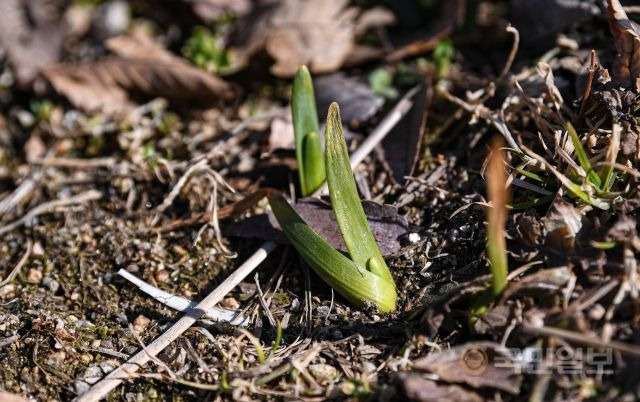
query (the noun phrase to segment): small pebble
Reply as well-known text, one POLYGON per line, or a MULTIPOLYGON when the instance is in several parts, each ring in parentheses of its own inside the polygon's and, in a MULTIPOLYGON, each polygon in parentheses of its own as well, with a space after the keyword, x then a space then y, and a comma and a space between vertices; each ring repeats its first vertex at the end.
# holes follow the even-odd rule
POLYGON ((143 315, 138 315, 133 322, 133 326, 134 330, 138 331, 138 332, 143 330, 150 322, 151 320, 145 316, 143 315))
POLYGON ((0 288, 0 298, 7 297, 13 295, 16 289, 15 285, 11 284, 8 284, 1 287, 0 288))
POLYGON ((58 282, 54 279, 48 276, 43 279, 42 284, 45 287, 49 289, 52 293, 56 293, 60 286, 58 282))
POLYGON ((316 310, 317 314, 324 316, 326 316, 330 311, 330 307, 328 306, 318 306, 316 310))
POLYGON ((420 235, 417 233, 410 233, 408 237, 408 240, 412 243, 416 243, 420 241, 421 239, 420 235))
POLYGON ((99 348, 101 345, 101 340, 97 339, 92 341, 91 346, 93 348, 99 348))
POLYGON ((74 385, 75 391, 77 395, 81 395, 88 391, 90 389, 90 385, 84 381, 82 380, 75 380, 74 385))
POLYGON ((604 307, 600 304, 596 304, 589 310, 588 315, 591 320, 599 321, 597 320, 599 320, 605 315, 606 311, 604 307))
POLYGON ((300 302, 298 298, 294 298, 291 304, 291 311, 295 312, 299 310, 300 308, 300 302))
POLYGON ((224 299, 223 299, 221 303, 220 304, 224 307, 228 308, 235 309, 239 308, 240 306, 239 302, 234 298, 232 297, 228 297, 224 299))
POLYGON ((43 256, 45 253, 43 248, 40 242, 35 242, 33 245, 32 250, 32 254, 35 256, 43 256))
POLYGON ((91 362, 93 360, 93 356, 90 354, 82 354, 80 357, 80 361, 86 364, 91 362))
POLYGON ((163 283, 167 282, 169 280, 170 276, 169 272, 165 270, 160 270, 155 273, 155 278, 157 282, 163 283))
POLYGON ((43 276, 42 272, 34 268, 31 268, 28 273, 27 278, 27 282, 31 284, 37 284, 41 282, 43 277, 43 276))

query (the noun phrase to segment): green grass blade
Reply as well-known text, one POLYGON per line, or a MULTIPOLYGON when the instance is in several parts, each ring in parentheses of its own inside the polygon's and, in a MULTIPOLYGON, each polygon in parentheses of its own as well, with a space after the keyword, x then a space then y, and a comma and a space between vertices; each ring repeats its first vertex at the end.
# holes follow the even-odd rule
POLYGON ((318 137, 319 127, 317 112, 312 81, 309 71, 306 66, 301 66, 297 72, 293 82, 291 102, 292 110, 292 119, 294 128, 296 157, 298 162, 298 170, 302 195, 307 196, 313 193, 324 181, 325 176, 323 158, 322 147, 318 139, 318 146, 314 145, 316 140, 306 140, 313 133, 318 137))
POLYGON ((359 307, 375 306, 382 313, 395 311, 397 297, 394 282, 360 268, 351 260, 336 250, 308 226, 284 198, 281 194, 277 193, 269 197, 269 201, 274 213, 286 236, 303 258, 311 267, 318 276, 348 300, 359 307))
POLYGON ((602 182, 600 178, 592 166, 584 148, 573 125, 569 122, 565 122, 565 127, 568 132, 574 147, 577 158, 580 165, 585 171, 587 175, 588 180, 593 184, 599 189, 602 188, 602 182))
POLYGON ((357 266, 366 268, 386 281, 393 283, 393 278, 382 256, 368 224, 357 190, 354 177, 351 168, 347 148, 343 134, 338 104, 334 102, 329 108, 325 135, 326 141, 325 155, 327 179, 332 206, 338 226, 351 257, 357 266))

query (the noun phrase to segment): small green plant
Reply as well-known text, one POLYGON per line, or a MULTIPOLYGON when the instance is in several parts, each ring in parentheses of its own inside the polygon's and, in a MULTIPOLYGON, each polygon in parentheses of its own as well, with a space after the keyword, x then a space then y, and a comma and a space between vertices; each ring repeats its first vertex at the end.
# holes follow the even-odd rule
POLYGON ((398 97, 398 92, 393 86, 393 76, 387 69, 383 68, 378 68, 369 74, 369 85, 373 92, 384 97, 392 99, 398 97))
POLYGON ((187 40, 182 50, 184 56, 197 66, 211 73, 219 73, 230 66, 231 62, 229 54, 224 45, 222 36, 213 32, 206 28, 202 27, 196 27, 193 32, 192 36, 187 40))
POLYGON ((319 133, 319 125, 312 81, 309 71, 306 66, 301 66, 298 70, 294 79, 291 98, 292 118, 294 128, 296 157, 298 162, 298 171, 302 196, 309 196, 325 182, 325 170, 321 139, 319 133))
POLYGON ((334 102, 329 109, 327 120, 325 157, 328 186, 332 206, 339 229, 349 252, 351 260, 335 249, 307 225, 280 193, 271 195, 269 201, 276 217, 286 236, 303 258, 320 277, 349 301, 360 307, 374 307, 383 313, 395 311, 397 295, 393 278, 379 250, 369 226, 357 192, 355 181, 350 165, 347 148, 343 134, 338 105, 334 102))
POLYGON ((446 78, 449 74, 451 64, 454 54, 454 50, 453 41, 447 38, 439 41, 435 48, 433 52, 433 58, 435 62, 436 66, 436 70, 438 79, 446 78))
POLYGON ((507 179, 504 169, 504 152, 502 148, 502 141, 494 140, 492 144, 490 157, 487 169, 487 193, 491 206, 487 209, 486 243, 487 256, 489 261, 491 274, 491 288, 477 295, 472 307, 473 316, 470 322, 473 322, 478 315, 483 313, 491 302, 497 299, 508 286, 507 276, 508 272, 508 263, 506 249, 506 241, 504 233, 507 217, 507 205, 509 201, 509 193, 505 187, 507 179))

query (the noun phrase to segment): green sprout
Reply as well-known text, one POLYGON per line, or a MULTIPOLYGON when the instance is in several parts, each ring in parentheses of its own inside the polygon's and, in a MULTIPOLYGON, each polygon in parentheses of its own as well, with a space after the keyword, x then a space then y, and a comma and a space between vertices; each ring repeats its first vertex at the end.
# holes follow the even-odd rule
POLYGON ((454 54, 454 50, 453 41, 447 38, 439 41, 435 48, 433 52, 433 58, 435 62, 436 66, 436 70, 438 79, 446 78, 449 74, 450 67, 454 54))
POLYGON ((228 52, 225 48, 222 36, 203 27, 195 27, 192 36, 187 40, 182 50, 184 56, 197 66, 211 73, 218 73, 222 72, 231 65, 230 57, 228 52))
POLYGON ((312 81, 309 71, 306 66, 301 66, 298 70, 294 79, 291 98, 292 108, 292 116, 295 139, 295 147, 302 196, 309 196, 325 182, 325 173, 321 139, 319 133, 319 125, 312 81))
POLYGON ((383 258, 368 224, 357 190, 350 164, 345 140, 343 134, 338 105, 334 102, 329 108, 326 131, 326 147, 325 151, 327 180, 331 202, 338 226, 349 253, 351 260, 335 249, 312 229, 296 212, 279 192, 270 196, 269 201, 275 215, 286 236, 307 263, 315 271, 317 275, 348 300, 359 307, 375 307, 382 313, 394 312, 396 308, 397 294, 393 278, 383 258))
MULTIPOLYGON (((562 124, 569 136, 575 152, 575 161, 572 163, 580 169, 572 169, 565 175, 543 157, 525 147, 528 156, 540 164, 545 172, 551 173, 552 177, 517 168, 514 170, 520 175, 552 190, 557 190, 561 186, 565 187, 569 196, 580 200, 589 205, 604 210, 609 209, 611 201, 618 193, 611 191, 618 177, 618 175, 614 168, 619 152, 622 127, 614 119, 610 141, 605 157, 604 166, 597 173, 585 149, 575 128, 570 122, 562 120, 562 124), (585 173, 577 172, 581 170, 585 173)), ((546 196, 530 201, 511 205, 511 209, 524 209, 552 201, 555 196, 546 196)))
POLYGON ((477 295, 472 305, 473 316, 469 322, 474 323, 477 316, 485 312, 491 302, 497 300, 508 285, 508 262, 506 250, 506 241, 504 233, 508 214, 509 193, 505 186, 507 179, 504 169, 504 154, 501 141, 496 140, 492 143, 490 159, 487 168, 487 193, 491 206, 487 209, 486 243, 487 256, 489 261, 491 274, 491 287, 477 295))
POLYGON ((398 92, 393 86, 393 76, 387 69, 383 68, 378 68, 369 74, 369 85, 373 92, 384 97, 392 99, 398 97, 398 92))

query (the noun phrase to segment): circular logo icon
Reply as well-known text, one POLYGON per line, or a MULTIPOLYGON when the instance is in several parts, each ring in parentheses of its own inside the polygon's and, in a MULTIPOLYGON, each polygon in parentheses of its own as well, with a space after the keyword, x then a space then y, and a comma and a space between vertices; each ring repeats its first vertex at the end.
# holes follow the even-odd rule
POLYGON ((467 374, 475 376, 480 375, 485 371, 488 366, 489 361, 486 353, 483 349, 475 347, 470 347, 464 351, 460 358, 460 364, 463 371, 467 374))

